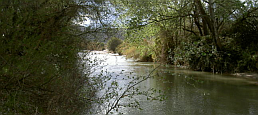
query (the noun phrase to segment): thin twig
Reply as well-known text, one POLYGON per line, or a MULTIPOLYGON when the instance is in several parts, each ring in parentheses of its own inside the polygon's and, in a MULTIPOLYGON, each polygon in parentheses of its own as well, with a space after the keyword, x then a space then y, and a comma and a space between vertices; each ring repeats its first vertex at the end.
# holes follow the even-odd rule
POLYGON ((137 85, 150 78, 151 78, 151 74, 158 68, 162 65, 161 64, 155 68, 149 73, 147 77, 134 84, 130 86, 130 85, 129 83, 126 89, 119 98, 116 99, 112 105, 110 109, 108 109, 108 112, 107 110, 106 115, 108 115, 112 110, 116 108, 119 102, 125 95, 130 89, 137 85))

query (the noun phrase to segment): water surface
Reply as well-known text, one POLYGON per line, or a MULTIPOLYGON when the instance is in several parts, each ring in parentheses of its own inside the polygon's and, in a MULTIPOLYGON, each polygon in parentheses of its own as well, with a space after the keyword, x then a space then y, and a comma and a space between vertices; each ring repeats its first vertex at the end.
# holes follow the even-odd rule
MULTIPOLYGON (((136 86, 141 90, 145 90, 150 88, 154 88, 165 93, 166 99, 162 101, 152 101, 148 100, 143 96, 139 96, 137 97, 140 103, 140 106, 143 110, 132 108, 124 107, 119 109, 119 112, 113 111, 115 115, 122 111, 123 114, 134 115, 258 115, 258 90, 257 81, 248 80, 229 75, 215 75, 211 73, 194 71, 183 69, 176 68, 166 65, 162 65, 153 73, 153 77, 136 86)), ((128 75, 133 76, 147 76, 153 69, 160 64, 151 63, 135 62, 131 60, 126 60, 126 57, 110 54, 96 52, 94 56, 97 58, 101 58, 105 57, 106 60, 102 63, 102 68, 98 70, 96 70, 94 74, 98 74, 102 70, 106 70, 111 73, 111 77, 115 78, 110 81, 114 80, 118 81, 119 85, 122 86, 128 83, 128 80, 124 80, 128 75)), ((119 103, 128 103, 128 100, 122 99, 119 103)), ((104 110, 99 110, 100 112, 99 114, 104 114, 100 111, 106 111, 104 110)))

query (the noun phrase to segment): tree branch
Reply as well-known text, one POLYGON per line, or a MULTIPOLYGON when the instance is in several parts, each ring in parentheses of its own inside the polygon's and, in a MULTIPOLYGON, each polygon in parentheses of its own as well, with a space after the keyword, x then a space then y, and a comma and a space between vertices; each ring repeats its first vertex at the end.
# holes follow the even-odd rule
POLYGON ((150 78, 151 78, 151 74, 158 68, 162 65, 161 64, 155 68, 150 72, 146 78, 144 78, 136 83, 132 85, 128 84, 127 88, 126 89, 119 97, 120 98, 117 98, 111 106, 111 109, 110 107, 106 113, 106 115, 108 115, 112 110, 116 108, 120 100, 125 97, 125 94, 132 88, 146 80, 150 78))

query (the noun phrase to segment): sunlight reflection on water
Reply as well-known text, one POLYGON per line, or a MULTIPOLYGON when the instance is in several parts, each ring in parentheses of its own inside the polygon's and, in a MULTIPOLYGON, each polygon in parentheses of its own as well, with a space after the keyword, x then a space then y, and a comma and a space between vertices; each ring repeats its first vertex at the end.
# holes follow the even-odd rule
MULTIPOLYGON (((139 110, 134 108, 122 108, 118 111, 128 115, 184 115, 205 115, 209 114, 218 115, 258 115, 258 89, 257 85, 253 85, 258 81, 253 81, 235 77, 228 75, 215 75, 210 73, 204 72, 200 72, 176 68, 168 66, 162 66, 155 73, 156 76, 138 85, 140 89, 144 90, 148 88, 155 88, 164 91, 166 96, 167 96, 167 100, 163 101, 150 101, 143 97, 139 96, 137 97, 140 103, 143 110, 139 110)), ((109 83, 113 80, 117 80, 120 86, 124 86, 130 80, 124 80, 122 79, 129 75, 132 76, 136 76, 147 75, 157 64, 153 63, 139 62, 135 62, 131 60, 126 59, 124 56, 120 56, 116 54, 111 54, 104 52, 93 52, 92 58, 101 59, 105 60, 100 64, 104 66, 100 70, 96 70, 94 74, 98 74, 102 70, 107 70, 112 77, 111 81, 107 83, 109 83)), ((120 103, 126 103, 129 101, 123 98, 120 103)), ((99 114, 103 114, 104 109, 101 109, 99 114)), ((114 111, 114 114, 118 114, 118 112, 114 111)))

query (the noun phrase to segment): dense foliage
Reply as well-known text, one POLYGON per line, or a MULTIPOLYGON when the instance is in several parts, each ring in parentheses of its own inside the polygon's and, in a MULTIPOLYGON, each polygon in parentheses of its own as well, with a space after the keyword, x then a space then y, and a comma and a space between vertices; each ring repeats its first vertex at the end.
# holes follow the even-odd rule
MULTIPOLYGON (((37 0, 0 0, 0 7, 0 105, 0 114, 78 114, 86 111, 90 108, 95 89, 89 81, 89 74, 84 69, 90 70, 91 68, 85 65, 93 61, 86 58, 82 61, 78 54, 81 50, 81 48, 89 50, 103 50, 104 44, 87 38, 87 33, 93 33, 99 30, 103 31, 111 26, 112 19, 117 19, 114 24, 118 25, 122 32, 126 38, 123 43, 119 38, 110 38, 107 44, 108 49, 114 52, 122 53, 141 61, 152 61, 169 63, 179 66, 185 66, 195 70, 219 72, 242 72, 246 71, 257 72, 258 68, 258 25, 258 8, 256 0, 246 0, 243 2, 239 0, 145 0, 140 1, 135 0, 37 0), (77 25, 86 18, 96 22, 82 29, 77 25)), ((102 79, 97 79, 95 85, 100 83, 102 79)), ((115 95, 108 98, 110 102, 116 96, 115 95)), ((129 89, 134 86, 131 82, 128 86, 129 89)), ((110 110, 117 108, 115 104, 110 110)), ((117 102, 123 97, 123 94, 117 102)))
POLYGON ((210 71, 222 73, 223 72, 241 72, 248 71, 257 72, 258 68, 258 52, 257 48, 258 44, 257 39, 257 13, 258 15, 257 1, 253 0, 247 0, 243 1, 235 0, 229 0, 225 1, 219 0, 210 0, 206 1, 202 0, 158 0, 154 1, 146 0, 142 2, 138 2, 135 0, 118 0, 113 3, 117 6, 117 11, 122 11, 120 18, 124 19, 122 27, 127 29, 126 39, 124 44, 121 48, 122 53, 138 59, 146 57, 153 58, 144 61, 154 61, 170 63, 180 66, 185 66, 195 70, 210 71))
POLYGON ((91 50, 91 51, 95 50, 96 51, 100 51, 105 50, 105 44, 102 42, 95 40, 85 40, 81 42, 81 47, 86 50, 91 50))
POLYGON ((117 38, 114 37, 110 39, 107 43, 107 48, 108 50, 116 53, 117 51, 117 49, 116 49, 122 42, 123 41, 118 38, 117 38))
POLYGON ((0 83, 0 114, 77 114, 87 110, 90 108, 90 102, 88 97, 93 97, 94 93, 88 80, 88 74, 84 74, 78 65, 80 61, 79 61, 78 53, 80 50, 80 45, 81 37, 75 22, 82 20, 81 15, 88 15, 96 13, 98 11, 92 9, 99 3, 93 1, 65 0, 1 0, 0 3, 0 83))

